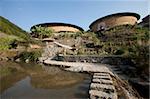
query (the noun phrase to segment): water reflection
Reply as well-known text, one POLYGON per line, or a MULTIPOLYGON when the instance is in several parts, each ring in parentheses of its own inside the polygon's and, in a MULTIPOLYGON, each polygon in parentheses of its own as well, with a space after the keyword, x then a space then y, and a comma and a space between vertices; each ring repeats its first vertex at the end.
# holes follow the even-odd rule
POLYGON ((1 61, 0 64, 0 72, 1 70, 0 75, 0 93, 1 93, 8 88, 12 86, 17 82, 26 77, 27 75, 23 70, 20 65, 14 62, 5 62, 1 61))
POLYGON ((1 88, 1 95, 0 95, 2 99, 46 99, 57 99, 62 98, 66 99, 75 98, 87 98, 88 96, 87 92, 89 87, 90 78, 89 75, 86 74, 74 73, 61 70, 60 68, 47 66, 42 66, 35 64, 27 64, 23 63, 19 64, 15 63, 7 63, 6 65, 3 63, 6 67, 11 65, 12 66, 13 66, 18 69, 17 70, 16 72, 0 78, 1 85, 0 90, 1 88))

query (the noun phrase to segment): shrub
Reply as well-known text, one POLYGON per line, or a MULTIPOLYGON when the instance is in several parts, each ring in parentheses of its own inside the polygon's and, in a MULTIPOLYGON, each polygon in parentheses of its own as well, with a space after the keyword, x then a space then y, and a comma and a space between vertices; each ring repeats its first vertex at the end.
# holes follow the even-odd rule
POLYGON ((77 52, 78 55, 81 55, 85 53, 84 48, 82 47, 80 47, 77 52))
POLYGON ((128 56, 134 61, 136 65, 138 70, 140 71, 138 71, 141 75, 141 73, 145 73, 145 74, 149 75, 149 46, 145 46, 141 45, 142 46, 137 45, 139 46, 135 46, 134 50, 136 51, 131 52, 133 53, 128 56))
POLYGON ((49 28, 40 26, 36 26, 30 30, 34 33, 35 33, 35 35, 39 36, 37 37, 41 39, 45 37, 49 37, 53 35, 51 34, 55 31, 51 28, 49 28))
POLYGON ((125 49, 124 51, 121 47, 121 49, 118 49, 115 53, 115 55, 121 55, 125 53, 125 49))
POLYGON ((29 60, 30 61, 36 62, 40 56, 41 56, 42 52, 41 50, 37 50, 37 51, 28 52, 26 51, 22 52, 19 56, 19 57, 22 61, 26 61, 28 58, 29 60))
POLYGON ((6 50, 10 49, 14 47, 12 44, 16 41, 16 39, 8 37, 4 37, 6 38, 0 38, 0 42, 1 40, 0 45, 0 50, 6 50))

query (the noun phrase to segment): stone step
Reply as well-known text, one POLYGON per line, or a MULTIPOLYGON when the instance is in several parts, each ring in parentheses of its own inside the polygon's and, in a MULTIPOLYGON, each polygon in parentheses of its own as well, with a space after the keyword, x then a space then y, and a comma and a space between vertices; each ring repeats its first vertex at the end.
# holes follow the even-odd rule
POLYGON ((90 90, 89 92, 90 96, 90 99, 117 99, 117 94, 115 93, 111 93, 111 94, 101 91, 94 90, 90 90))
POLYGON ((93 75, 93 77, 110 77, 111 78, 109 74, 107 75, 93 75))
POLYGON ((94 74, 97 73, 109 74, 111 73, 107 71, 93 71, 94 74))
POLYGON ((105 71, 101 70, 99 71, 93 71, 94 75, 95 73, 99 73, 108 74, 114 76, 114 74, 109 70, 110 71, 105 71))
POLYGON ((95 83, 91 83, 90 88, 91 89, 98 90, 99 91, 103 91, 107 93, 114 93, 115 91, 115 87, 112 85, 101 84, 95 83))
POLYGON ((109 76, 109 74, 105 73, 94 73, 94 76, 104 75, 105 76, 109 76))
POLYGON ((92 79, 92 82, 102 84, 106 84, 109 85, 107 84, 112 85, 113 83, 113 81, 109 80, 99 79, 92 79))
POLYGON ((113 79, 109 76, 102 76, 98 75, 100 76, 93 76, 94 79, 103 79, 107 80, 111 80, 113 79))

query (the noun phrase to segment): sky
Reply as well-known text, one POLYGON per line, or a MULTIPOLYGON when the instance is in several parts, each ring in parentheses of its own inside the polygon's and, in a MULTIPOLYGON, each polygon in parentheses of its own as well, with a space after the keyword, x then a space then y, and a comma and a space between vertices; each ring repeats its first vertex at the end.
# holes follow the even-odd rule
POLYGON ((88 30, 91 23, 97 19, 103 17, 107 15, 116 13, 121 12, 132 12, 140 14, 141 18, 141 19, 147 15, 150 14, 150 4, 149 0, 0 0, 0 16, 2 16, 6 18, 18 26, 25 30, 29 32, 30 31, 30 27, 36 24, 52 22, 57 22, 68 23, 76 25, 81 27, 85 30, 88 30))

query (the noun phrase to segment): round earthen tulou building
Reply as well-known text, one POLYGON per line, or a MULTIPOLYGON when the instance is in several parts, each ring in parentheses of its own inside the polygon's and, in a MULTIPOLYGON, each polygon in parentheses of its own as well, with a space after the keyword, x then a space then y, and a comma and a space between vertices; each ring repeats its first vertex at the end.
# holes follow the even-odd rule
POLYGON ((97 32, 103 30, 109 29, 116 26, 123 25, 127 25, 127 24, 131 25, 135 25, 140 18, 140 15, 135 13, 125 12, 127 13, 118 13, 109 15, 98 19, 91 23, 91 25, 89 27, 92 32, 97 32))
POLYGON ((38 26, 50 28, 56 33, 65 32, 72 32, 72 33, 76 32, 80 32, 84 31, 81 27, 74 25, 66 23, 41 23, 43 24, 38 24, 31 27, 31 31, 35 26, 38 26))

